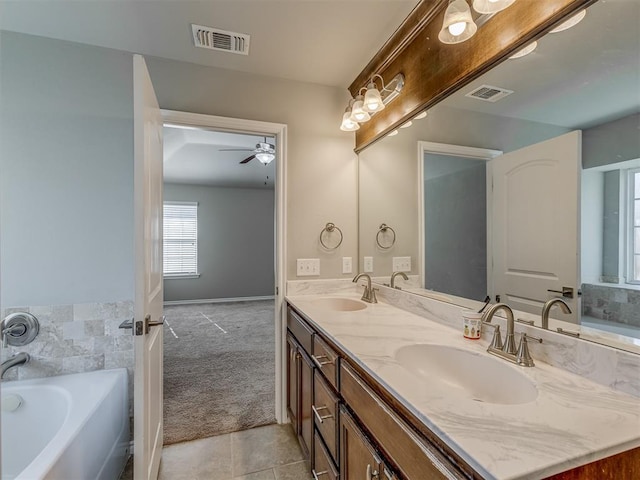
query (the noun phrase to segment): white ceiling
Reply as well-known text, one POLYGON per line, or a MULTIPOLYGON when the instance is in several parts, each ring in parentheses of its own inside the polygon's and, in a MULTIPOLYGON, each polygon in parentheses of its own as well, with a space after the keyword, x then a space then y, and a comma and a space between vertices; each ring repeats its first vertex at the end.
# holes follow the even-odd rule
POLYGON ((640 0, 600 0, 588 9, 586 17, 576 26, 563 32, 548 34, 539 41, 537 49, 525 57, 507 60, 444 101, 442 105, 456 108, 556 125, 571 128, 586 128, 608 122, 640 111, 640 0), (484 84, 516 91, 511 95, 492 103, 465 97, 467 93, 484 84))
POLYGON ((413 8, 418 0, 116 0, 1 0, 0 28, 7 30, 116 49, 256 74, 346 88, 355 78, 413 8), (191 33, 192 23, 251 35, 249 56, 194 48, 191 33))
POLYGON ((191 128, 177 128, 165 126, 163 130, 164 140, 164 182, 232 188, 256 188, 273 189, 276 172, 276 160, 265 166, 255 158, 245 164, 238 163, 252 155, 258 141, 275 145, 275 138, 233 133, 227 133, 191 128), (246 151, 219 151, 228 148, 246 148, 246 151))

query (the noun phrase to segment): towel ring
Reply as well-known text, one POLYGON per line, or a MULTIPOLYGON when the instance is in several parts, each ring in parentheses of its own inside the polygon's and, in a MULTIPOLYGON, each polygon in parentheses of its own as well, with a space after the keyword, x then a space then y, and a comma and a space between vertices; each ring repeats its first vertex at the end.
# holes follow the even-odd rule
POLYGON ((341 229, 333 223, 329 222, 321 232, 319 238, 320 242, 325 249, 330 250, 334 250, 338 248, 341 244, 343 240, 343 235, 341 229), (333 231, 337 231, 339 235, 339 240, 336 246, 330 247, 327 245, 323 239, 323 234, 327 233, 328 234, 335 232, 333 231))
POLYGON ((378 231, 376 235, 376 242, 379 247, 386 250, 391 248, 395 244, 396 238, 396 234, 393 228, 384 223, 380 225, 380 226, 378 231), (391 242, 387 245, 383 245, 380 240, 381 239, 380 235, 386 233, 389 229, 393 236, 391 242))

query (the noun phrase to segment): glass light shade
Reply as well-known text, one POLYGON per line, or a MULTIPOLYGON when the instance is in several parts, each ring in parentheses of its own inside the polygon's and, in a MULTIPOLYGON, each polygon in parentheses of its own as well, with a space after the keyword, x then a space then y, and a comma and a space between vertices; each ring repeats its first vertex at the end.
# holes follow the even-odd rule
POLYGON ((351 116, 350 115, 351 120, 355 122, 362 123, 370 120, 370 116, 368 112, 363 109, 364 103, 364 98, 362 95, 358 95, 355 100, 355 102, 352 107, 351 116))
POLYGON ((511 59, 515 59, 520 58, 526 55, 527 55, 535 50, 537 46, 537 41, 534 41, 517 52, 509 57, 511 59))
POLYGON ((266 165, 268 164, 275 159, 275 155, 273 153, 263 152, 259 152, 261 153, 256 153, 255 156, 262 164, 266 165))
POLYGON ((412 121, 410 121, 412 120, 408 121, 400 126, 399 128, 403 129, 406 128, 410 127, 412 125, 412 121))
POLYGON ((348 110, 344 113, 342 122, 340 128, 340 130, 345 131, 354 131, 359 129, 360 128, 358 123, 351 120, 350 115, 351 117, 351 113, 349 109, 346 109, 348 110))
POLYGON ((550 31, 550 33, 558 33, 566 30, 578 24, 586 15, 586 9, 581 11, 574 15, 564 22, 559 25, 555 28, 550 31))
POLYGON ((425 110, 414 117, 414 120, 419 120, 427 117, 427 111, 425 110))
POLYGON ((507 8, 515 2, 515 0, 473 0, 473 9, 477 12, 481 14, 489 14, 496 13, 507 8))
POLYGON ((385 108, 381 95, 376 86, 372 81, 367 87, 367 91, 365 92, 363 110, 370 113, 379 112, 385 108))
POLYGON ((389 137, 395 136, 400 132, 397 130, 398 129, 394 130, 388 134, 386 135, 389 137))
POLYGON ((465 0, 453 0, 446 9, 442 28, 438 36, 439 39, 442 43, 449 44, 461 43, 472 37, 477 32, 477 26, 473 20, 470 8, 465 0))

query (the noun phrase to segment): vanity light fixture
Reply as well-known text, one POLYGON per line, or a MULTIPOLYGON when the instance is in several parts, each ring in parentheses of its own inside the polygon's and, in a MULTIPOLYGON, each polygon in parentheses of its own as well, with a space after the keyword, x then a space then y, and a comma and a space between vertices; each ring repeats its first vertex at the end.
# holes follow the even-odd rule
POLYGON ((556 33, 564 31, 576 25, 583 20, 586 15, 586 9, 579 12, 571 17, 567 20, 556 27, 549 32, 551 33, 556 33))
POLYGON ((385 85, 383 77, 378 74, 372 76, 367 86, 361 88, 356 97, 351 99, 349 105, 345 111, 340 129, 344 131, 353 131, 359 129, 359 123, 363 123, 371 119, 371 116, 385 108, 385 106, 398 96, 404 87, 404 74, 398 73, 385 85), (380 78, 381 89, 379 89, 375 81, 380 78), (366 90, 363 97, 362 90, 366 90))
POLYGON ((355 101, 351 109, 351 117, 350 115, 351 120, 355 122, 362 123, 367 121, 371 118, 368 112, 363 108, 364 104, 364 97, 360 94, 358 94, 355 99, 355 101))
POLYGON ((472 37, 477 32, 477 26, 473 20, 470 8, 466 0, 451 0, 446 10, 442 28, 438 35, 439 40, 443 43, 448 44, 454 44, 463 42, 472 37))
POLYGON ((515 0, 473 0, 473 9, 477 12, 481 14, 491 14, 496 13, 507 8, 515 2, 515 0))
POLYGON ((351 108, 354 102, 354 99, 351 99, 349 105, 345 110, 340 128, 340 130, 345 131, 354 131, 359 129, 360 127, 358 123, 351 120, 352 108, 351 108))
POLYGON ((424 111, 420 113, 414 117, 414 120, 419 120, 427 117, 428 112, 425 109, 424 111))
POLYGON ((398 129, 396 129, 394 130, 388 134, 387 135, 388 137, 392 137, 397 135, 399 133, 398 129))
POLYGON ((263 165, 267 165, 272 161, 275 159, 275 155, 273 153, 267 152, 260 152, 255 154, 256 159, 258 159, 263 165))
POLYGON ((398 127, 402 129, 410 127, 414 123, 410 120, 400 126, 401 127, 398 127))
POLYGON ((537 46, 537 41, 534 41, 515 53, 508 58, 513 59, 515 59, 520 58, 529 54, 535 50, 537 46))

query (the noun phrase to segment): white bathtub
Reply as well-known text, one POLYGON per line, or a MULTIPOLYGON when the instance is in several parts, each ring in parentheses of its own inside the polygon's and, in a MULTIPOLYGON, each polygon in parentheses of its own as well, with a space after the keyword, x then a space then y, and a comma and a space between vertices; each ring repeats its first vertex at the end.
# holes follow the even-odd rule
POLYGON ((2 383, 0 389, 3 405, 1 420, 2 480, 117 480, 122 471, 128 455, 129 432, 128 383, 126 369, 115 369, 46 378, 2 383), (13 411, 6 411, 16 394, 22 399, 21 405, 13 411))

